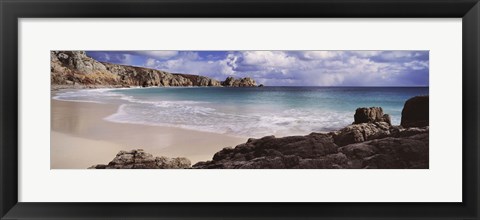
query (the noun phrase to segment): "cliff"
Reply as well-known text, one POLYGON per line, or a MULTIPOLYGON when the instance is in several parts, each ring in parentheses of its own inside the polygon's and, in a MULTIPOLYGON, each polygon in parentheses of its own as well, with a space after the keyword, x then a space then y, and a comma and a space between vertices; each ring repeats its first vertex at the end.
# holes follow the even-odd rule
POLYGON ((228 77, 226 81, 232 80, 234 83, 223 84, 222 82, 203 76, 177 73, 175 74, 164 71, 146 68, 115 64, 97 61, 87 56, 84 51, 51 51, 51 81, 52 89, 61 88, 87 88, 110 87, 121 87, 140 86, 144 87, 159 86, 232 86, 251 87, 256 86, 255 81, 249 78, 235 79, 228 77))
MULTIPOLYGON (((391 126, 389 115, 383 114, 382 108, 378 107, 369 108, 358 108, 355 113, 353 124, 337 131, 326 133, 313 133, 303 136, 293 136, 277 138, 272 135, 257 139, 251 138, 245 143, 238 145, 234 148, 228 147, 214 154, 212 160, 197 163, 192 166, 183 166, 180 168, 209 169, 362 169, 366 168, 387 169, 429 169, 429 129, 428 124, 424 124, 424 118, 419 118, 417 122, 414 118, 409 118, 409 125, 422 124, 416 127, 391 126)), ((406 101, 403 111, 412 113, 428 111, 428 105, 412 105, 412 100, 417 100, 418 96, 406 101)), ((118 166, 114 159, 108 166, 112 168, 132 168, 129 166, 118 166)), ((100 168, 108 165, 100 165, 100 168)))

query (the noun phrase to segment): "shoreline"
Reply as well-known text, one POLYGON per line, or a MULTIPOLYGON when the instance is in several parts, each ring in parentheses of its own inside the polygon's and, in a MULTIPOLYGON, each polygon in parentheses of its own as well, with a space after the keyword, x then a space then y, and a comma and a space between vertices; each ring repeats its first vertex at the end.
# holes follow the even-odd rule
POLYGON ((187 157, 194 163, 212 159, 213 154, 227 146, 233 146, 245 142, 248 138, 236 137, 223 134, 190 130, 181 128, 111 122, 103 119, 118 110, 119 105, 57 100, 53 99, 56 91, 51 95, 51 149, 50 153, 51 159, 51 169, 85 169, 94 164, 108 163, 121 150, 129 150, 135 148, 142 148, 157 155, 172 157, 187 157))

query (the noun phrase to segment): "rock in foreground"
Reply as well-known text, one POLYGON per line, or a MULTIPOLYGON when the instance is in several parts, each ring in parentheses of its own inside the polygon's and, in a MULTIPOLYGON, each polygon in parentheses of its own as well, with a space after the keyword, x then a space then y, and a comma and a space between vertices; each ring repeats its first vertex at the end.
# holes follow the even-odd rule
POLYGON ((380 169, 429 168, 428 128, 422 129, 404 129, 397 127, 389 127, 385 130, 382 126, 388 124, 383 121, 384 125, 367 124, 353 125, 347 129, 326 134, 314 133, 304 136, 294 136, 278 138, 269 136, 258 139, 249 139, 246 143, 238 145, 234 148, 225 148, 214 155, 212 160, 195 164, 192 168, 207 169, 352 169, 373 168, 380 169), (355 134, 359 134, 359 138, 355 138, 355 134))
POLYGON ((366 123, 381 122, 385 122, 391 125, 391 120, 389 115, 383 113, 383 109, 380 107, 371 107, 369 108, 357 108, 354 117, 354 124, 366 123))
POLYGON ((145 152, 141 149, 126 151, 120 151, 116 156, 109 164, 105 165, 101 164, 95 165, 88 169, 182 169, 191 167, 191 162, 186 158, 180 157, 176 158, 160 157, 154 157, 150 154, 145 152))
POLYGON ((429 126, 429 96, 416 96, 406 101, 404 107, 402 111, 401 124, 404 127, 422 127, 429 126))

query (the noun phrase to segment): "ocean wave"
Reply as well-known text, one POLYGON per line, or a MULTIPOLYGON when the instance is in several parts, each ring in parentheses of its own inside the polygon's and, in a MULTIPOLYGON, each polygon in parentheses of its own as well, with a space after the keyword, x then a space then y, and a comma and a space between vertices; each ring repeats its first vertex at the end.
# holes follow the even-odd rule
POLYGON ((103 119, 108 121, 120 123, 142 124, 146 125, 176 127, 185 129, 216 133, 242 137, 259 137, 273 134, 279 136, 307 134, 313 132, 327 132, 341 128, 351 123, 351 114, 344 112, 320 112, 304 111, 293 109, 265 114, 254 113, 244 114, 239 114, 222 112, 210 107, 191 105, 197 102, 169 102, 165 105, 153 104, 124 104, 120 106, 117 112, 103 119))
POLYGON ((52 98, 56 100, 65 101, 80 102, 101 103, 106 103, 106 99, 122 95, 120 94, 111 93, 109 92, 115 89, 109 89, 103 88, 101 89, 97 89, 79 90, 69 91, 59 92, 53 97, 52 98))
POLYGON ((119 100, 124 101, 128 103, 143 104, 149 104, 156 105, 160 107, 175 107, 179 105, 184 105, 203 104, 209 102, 193 101, 188 100, 186 101, 176 101, 154 100, 143 99, 137 98, 132 95, 128 95, 122 92, 117 92, 123 90, 130 90, 133 88, 101 88, 97 89, 88 89, 68 91, 59 92, 52 98, 56 100, 67 101, 80 102, 103 103, 110 103, 123 104, 118 102, 119 100))
POLYGON ((123 95, 119 98, 122 100, 124 100, 131 103, 144 104, 150 104, 155 105, 159 107, 173 107, 177 105, 203 104, 209 102, 191 101, 175 101, 155 100, 148 100, 135 98, 132 96, 127 95, 123 95))

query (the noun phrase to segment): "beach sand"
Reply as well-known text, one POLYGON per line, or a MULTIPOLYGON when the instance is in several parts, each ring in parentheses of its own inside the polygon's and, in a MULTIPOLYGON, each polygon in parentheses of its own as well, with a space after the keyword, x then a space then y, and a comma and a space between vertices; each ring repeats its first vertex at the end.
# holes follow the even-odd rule
POLYGON ((211 160, 214 154, 225 147, 234 146, 246 142, 247 138, 234 137, 222 134, 195 131, 178 128, 131 124, 110 122, 103 119, 117 111, 119 105, 80 102, 60 101, 52 99, 51 104, 51 169, 84 169, 97 164, 106 164, 111 161, 120 150, 143 149, 154 156, 185 157, 191 160, 192 165, 199 161, 211 160))

